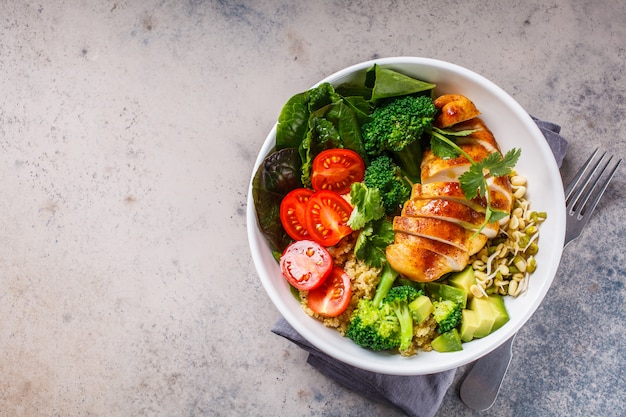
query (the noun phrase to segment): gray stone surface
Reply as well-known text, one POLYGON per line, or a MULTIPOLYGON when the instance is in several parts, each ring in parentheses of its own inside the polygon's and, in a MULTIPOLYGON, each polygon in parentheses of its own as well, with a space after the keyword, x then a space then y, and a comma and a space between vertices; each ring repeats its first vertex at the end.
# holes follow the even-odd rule
MULTIPOLYGON (((376 57, 407 55, 433 57, 463 65, 489 78, 517 99, 531 115, 560 124, 570 147, 561 172, 566 182, 597 145, 623 157, 626 137, 626 4, 622 0, 482 1, 331 1, 309 2, 265 1, 62 1, 36 3, 0 1, 0 171, 2 243, 0 255, 0 416, 398 416, 402 414, 341 388, 305 364, 305 353, 268 331, 279 315, 259 283, 249 254, 245 218, 247 188, 255 156, 286 99, 340 68, 376 57)), ((624 248, 625 181, 623 168, 608 190, 582 239, 568 247, 547 299, 517 336, 511 367, 494 408, 480 414, 467 409, 458 399, 458 386, 469 366, 461 368, 437 416, 622 416, 626 414, 624 248)))

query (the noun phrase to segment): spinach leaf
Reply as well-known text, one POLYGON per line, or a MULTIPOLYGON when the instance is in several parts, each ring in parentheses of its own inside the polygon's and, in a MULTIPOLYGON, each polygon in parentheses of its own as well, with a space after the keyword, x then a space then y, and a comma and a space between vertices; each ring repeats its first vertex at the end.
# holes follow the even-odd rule
POLYGON ((370 115, 373 111, 373 107, 368 99, 362 96, 348 96, 344 98, 344 102, 352 108, 356 115, 358 120, 362 124, 368 122, 370 119, 370 115))
POLYGON ((311 186, 310 178, 313 160, 317 154, 324 150, 334 148, 346 148, 357 152, 367 162, 367 155, 362 141, 360 124, 357 115, 351 106, 345 103, 344 99, 338 96, 338 100, 327 105, 311 113, 309 121, 309 128, 306 136, 300 145, 299 152, 302 159, 302 181, 305 186, 311 186))
POLYGON ((252 187, 253 198, 260 229, 274 250, 281 251, 292 241, 282 226, 280 219, 280 204, 284 196, 293 189, 303 187, 300 179, 301 161, 297 149, 293 148, 285 148, 269 154, 259 166, 253 180, 252 187))
POLYGON ((433 90, 437 85, 410 77, 394 70, 388 68, 384 68, 375 64, 366 72, 366 86, 372 88, 371 101, 375 102, 386 98, 412 94, 433 90))
POLYGON ((306 187, 311 187, 310 177, 314 158, 318 154, 325 149, 336 148, 343 148, 341 138, 338 130, 333 123, 325 118, 325 112, 329 109, 323 108, 312 114, 309 120, 309 128, 306 136, 300 145, 299 152, 302 164, 301 169, 301 181, 306 187))
POLYGON ((358 116, 352 107, 347 104, 344 100, 332 104, 325 115, 326 119, 331 121, 337 128, 343 147, 354 151, 360 155, 367 164, 367 154, 362 140, 360 124, 358 116))
POLYGON ((318 86, 304 92, 292 96, 283 107, 279 115, 276 131, 276 150, 287 148, 297 148, 308 134, 309 124, 309 119, 312 113, 336 101, 341 100, 341 96, 337 94, 331 84, 327 83, 323 83, 318 86))
POLYGON ((364 99, 369 101, 371 97, 372 89, 371 87, 368 87, 363 84, 351 83, 344 83, 336 87, 336 92, 342 96, 346 98, 353 97, 360 97, 364 99))
POLYGON ((279 115, 276 131, 276 150, 287 148, 297 148, 306 134, 309 116, 308 104, 309 100, 309 91, 297 94, 291 97, 283 107, 279 115))
POLYGON ((336 93, 334 87, 329 83, 323 83, 309 90, 309 111, 312 112, 322 108, 334 102, 340 101, 342 97, 336 93))

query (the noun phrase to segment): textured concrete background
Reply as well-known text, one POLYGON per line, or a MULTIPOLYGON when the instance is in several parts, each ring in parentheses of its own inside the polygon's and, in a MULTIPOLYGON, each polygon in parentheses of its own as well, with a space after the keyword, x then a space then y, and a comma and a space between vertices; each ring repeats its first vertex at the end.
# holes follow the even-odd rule
MULTIPOLYGON (((247 187, 255 157, 286 99, 340 68, 376 57, 405 55, 433 57, 466 66, 497 83, 535 116, 558 123, 571 145, 561 172, 566 182, 596 145, 624 156, 626 133, 626 4, 621 0, 476 1, 342 1, 298 2, 276 1, 71 1, 29 3, 0 0, 0 214, 0 416, 393 416, 402 414, 341 388, 306 365, 304 352, 268 331, 279 315, 258 281, 248 250, 245 219, 247 187)), ((458 385, 469 367, 460 368, 437 416, 621 416, 626 414, 625 357, 624 222, 626 182, 622 171, 609 188, 583 238, 568 248, 547 299, 517 336, 514 359, 495 406, 486 413, 471 412, 458 399, 458 385)))

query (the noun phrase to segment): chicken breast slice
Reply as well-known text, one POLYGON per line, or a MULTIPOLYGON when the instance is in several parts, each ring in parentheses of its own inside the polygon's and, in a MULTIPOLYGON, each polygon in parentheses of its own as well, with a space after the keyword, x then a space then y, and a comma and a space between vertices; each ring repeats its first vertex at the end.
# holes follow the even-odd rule
POLYGON ((461 122, 477 117, 480 113, 473 102, 465 96, 458 94, 447 94, 437 97, 434 101, 435 107, 440 110, 439 114, 434 123, 436 127, 445 128, 455 125, 461 122))
POLYGON ((395 216, 393 223, 393 229, 396 233, 400 232, 428 238, 436 240, 456 247, 467 252, 471 255, 479 251, 484 245, 488 239, 484 234, 476 234, 474 231, 466 229, 459 225, 448 221, 433 218, 421 217, 395 216))
POLYGON ((453 267, 444 256, 419 246, 394 243, 386 247, 386 256, 390 266, 400 274, 414 281, 423 282, 428 282, 433 281, 439 278, 444 274, 455 271, 453 267))
POLYGON ((447 182, 433 182, 425 184, 420 184, 418 183, 413 185, 410 199, 429 199, 436 198, 459 202, 467 205, 475 211, 484 213, 486 204, 484 200, 478 198, 467 200, 458 182, 452 181, 447 182))
POLYGON ((510 213, 514 203, 514 198, 510 179, 507 175, 502 177, 491 177, 487 178, 487 184, 490 191, 491 206, 492 208, 510 213))
MULTIPOLYGON (((457 181, 460 176, 469 169, 472 163, 464 156, 460 156, 456 158, 443 159, 433 153, 431 149, 428 149, 423 152, 421 167, 421 181, 423 185, 425 183, 436 182, 457 181)), ((491 153, 485 147, 480 144, 470 143, 459 146, 475 161, 479 161, 486 157, 491 153)))
MULTIPOLYGON (((422 187, 431 184, 435 183, 434 189, 425 191, 432 191, 433 194, 441 190, 442 185, 436 183, 458 183, 458 179, 462 174, 468 170, 471 164, 465 157, 461 157, 452 159, 443 159, 435 156, 429 149, 424 152, 424 159, 422 163, 422 187)), ((507 175, 502 177, 488 177, 487 182, 490 192, 491 206, 496 209, 504 211, 510 212, 514 201, 510 180, 507 175)), ((474 144, 463 145, 464 149, 472 150, 471 157, 482 155, 487 157, 488 154, 483 146, 474 144)), ((451 185, 446 185, 447 191, 451 197, 456 198, 464 196, 462 191, 457 184, 458 190, 451 185)), ((484 207, 487 206, 485 202, 478 199, 473 199, 484 207)), ((413 195, 417 192, 415 185, 413 188, 413 195)), ((481 209, 475 208, 478 212, 481 209)))
POLYGON ((474 132, 467 136, 461 136, 457 137, 457 144, 461 145, 473 143, 482 145, 488 152, 498 152, 501 154, 500 148, 492 133, 485 124, 481 118, 474 118, 458 124, 450 128, 450 130, 458 131, 469 130, 474 130, 474 132))
POLYGON ((397 232, 395 235, 394 243, 420 247, 436 253, 446 258, 450 266, 454 270, 462 270, 467 264, 469 260, 469 256, 468 252, 459 248, 434 239, 409 234, 401 232, 397 232))
MULTIPOLYGON (((404 206, 402 212, 402 216, 419 217, 428 217, 447 221, 455 223, 466 229, 476 232, 482 226, 485 220, 485 214, 474 210, 469 206, 459 201, 454 201, 437 198, 431 199, 412 199, 407 201, 404 206)), ((498 234, 499 228, 499 223, 489 223, 479 232, 484 234, 489 238, 493 238, 498 234)))

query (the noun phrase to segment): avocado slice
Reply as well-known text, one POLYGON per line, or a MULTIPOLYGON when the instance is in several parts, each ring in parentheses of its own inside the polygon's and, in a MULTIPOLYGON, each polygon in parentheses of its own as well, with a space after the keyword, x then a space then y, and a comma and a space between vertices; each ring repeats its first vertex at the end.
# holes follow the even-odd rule
POLYGON ((509 316, 504 303, 504 299, 502 296, 494 294, 495 295, 490 295, 487 299, 491 305, 495 319, 491 331, 492 332, 496 331, 509 321, 509 316))
POLYGON ((458 332, 456 328, 442 334, 436 338, 431 342, 431 345, 435 351, 440 352, 449 352, 458 351, 462 350, 462 342, 458 332))
POLYGON ((416 324, 420 324, 433 313, 434 309, 433 303, 429 297, 424 295, 420 295, 408 305, 411 312, 413 319, 416 324))
POLYGON ((473 337, 478 338, 484 337, 491 333, 493 327, 495 322, 495 313, 491 303, 486 296, 481 298, 473 297, 469 304, 469 309, 475 312, 479 323, 478 327, 475 331, 473 337))
POLYGON ((474 337, 474 333, 479 327, 480 323, 477 314, 472 310, 467 309, 463 309, 460 330, 460 337, 463 342, 467 342, 471 341, 474 337))
POLYGON ((468 265, 465 269, 460 272, 451 274, 448 280, 448 284, 453 287, 461 289, 465 291, 468 295, 468 298, 472 296, 471 290, 471 286, 476 284, 475 274, 472 266, 468 265))
POLYGON ((455 302, 461 305, 461 308, 466 308, 468 298, 468 294, 465 290, 448 285, 434 282, 429 282, 424 285, 425 290, 430 296, 434 300, 450 300, 455 302))

